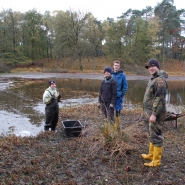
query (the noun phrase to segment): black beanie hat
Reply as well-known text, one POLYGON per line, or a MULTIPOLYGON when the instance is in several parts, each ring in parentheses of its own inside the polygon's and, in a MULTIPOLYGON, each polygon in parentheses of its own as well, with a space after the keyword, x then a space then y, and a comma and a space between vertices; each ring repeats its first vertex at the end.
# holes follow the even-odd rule
POLYGON ((50 80, 49 83, 49 85, 56 83, 54 80, 50 80))
POLYGON ((112 73, 112 68, 108 66, 104 68, 104 73, 107 72, 112 73))
POLYGON ((148 69, 149 66, 156 66, 159 70, 160 68, 159 61, 157 59, 153 58, 149 60, 147 64, 146 66, 145 64, 145 68, 148 69))

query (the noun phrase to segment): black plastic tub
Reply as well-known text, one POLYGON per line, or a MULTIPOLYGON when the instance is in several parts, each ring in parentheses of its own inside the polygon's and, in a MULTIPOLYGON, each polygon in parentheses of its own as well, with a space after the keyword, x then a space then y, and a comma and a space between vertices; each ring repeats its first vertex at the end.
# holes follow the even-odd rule
POLYGON ((67 137, 77 137, 81 135, 82 130, 84 127, 79 120, 69 120, 67 121, 62 121, 62 124, 64 128, 64 132, 67 137))

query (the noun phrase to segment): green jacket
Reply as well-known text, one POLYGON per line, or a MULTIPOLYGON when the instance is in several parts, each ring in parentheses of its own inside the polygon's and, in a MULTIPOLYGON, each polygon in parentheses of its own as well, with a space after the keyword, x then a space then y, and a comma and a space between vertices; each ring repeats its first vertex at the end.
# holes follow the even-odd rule
POLYGON ((168 86, 167 85, 166 79, 168 78, 168 74, 165 71, 161 70, 156 74, 152 76, 152 77, 148 83, 146 89, 143 101, 143 116, 145 120, 149 120, 149 119, 152 114, 156 116, 156 121, 159 122, 163 121, 165 119, 166 113, 166 99, 165 99, 167 91, 168 86))

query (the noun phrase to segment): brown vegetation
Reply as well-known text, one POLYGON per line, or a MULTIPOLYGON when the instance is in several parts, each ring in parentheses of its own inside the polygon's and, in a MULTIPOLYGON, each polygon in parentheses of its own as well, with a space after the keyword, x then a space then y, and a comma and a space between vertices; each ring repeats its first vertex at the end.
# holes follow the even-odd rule
MULTIPOLYGON (((67 73, 67 72, 74 73, 102 73, 105 66, 112 66, 112 64, 113 60, 109 58, 103 57, 97 57, 96 59, 90 58, 84 58, 82 61, 82 69, 84 70, 80 70, 78 61, 70 62, 69 59, 61 60, 57 59, 53 59, 49 61, 47 59, 43 60, 35 61, 30 63, 22 64, 18 64, 16 68, 12 69, 12 72, 46 72, 46 73, 50 72, 67 73)), ((185 74, 185 62, 177 60, 172 59, 164 62, 164 70, 166 70, 167 71, 169 75, 173 75, 184 76, 185 74)), ((146 61, 143 61, 143 66, 134 64, 125 64, 125 63, 121 61, 121 68, 125 71, 127 75, 148 75, 147 71, 143 68, 146 61)), ((161 69, 162 67, 162 61, 161 63, 161 69)))
POLYGON ((105 135, 103 126, 105 121, 99 109, 94 105, 84 105, 78 107, 60 109, 60 117, 64 120, 69 119, 76 120, 80 120, 85 127, 83 130, 81 137, 73 138, 67 138, 59 121, 57 132, 43 132, 35 137, 27 137, 23 138, 12 135, 0 138, 0 152, 1 150, 0 162, 1 166, 0 171, 0 184, 38 184, 47 185, 51 184, 56 185, 97 185, 101 184, 116 185, 116 184, 123 185, 181 185, 185 184, 184 170, 185 160, 185 147, 184 143, 185 137, 185 131, 184 118, 179 118, 177 130, 172 123, 166 122, 163 126, 165 141, 161 167, 155 168, 148 168, 143 166, 144 161, 141 159, 140 154, 148 151, 148 139, 145 128, 141 119, 141 109, 133 110, 123 110, 121 116, 121 131, 117 132, 110 127, 109 135, 105 135))

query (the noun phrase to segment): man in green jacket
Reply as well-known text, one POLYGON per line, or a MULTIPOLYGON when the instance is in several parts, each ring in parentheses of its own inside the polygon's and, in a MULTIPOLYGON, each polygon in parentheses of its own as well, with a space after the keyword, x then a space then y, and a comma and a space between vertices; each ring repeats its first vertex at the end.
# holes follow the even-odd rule
POLYGON ((141 154, 142 158, 152 161, 149 163, 144 163, 145 166, 152 167, 160 166, 161 164, 162 151, 163 143, 164 138, 163 137, 161 128, 161 124, 165 118, 166 114, 166 100, 165 100, 167 89, 167 84, 166 79, 168 78, 168 74, 164 71, 160 69, 159 61, 157 59, 153 58, 148 61, 148 62, 145 68, 147 68, 149 72, 152 76, 147 85, 144 97, 143 104, 143 116, 149 137, 150 142, 149 149, 149 153, 147 154, 141 154))

